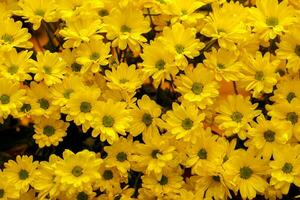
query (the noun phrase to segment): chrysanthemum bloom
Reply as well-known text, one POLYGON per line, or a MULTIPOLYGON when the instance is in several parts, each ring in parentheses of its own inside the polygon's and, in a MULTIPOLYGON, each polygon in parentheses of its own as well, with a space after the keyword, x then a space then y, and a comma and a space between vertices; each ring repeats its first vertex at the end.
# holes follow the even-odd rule
POLYGON ((230 136, 234 134, 238 134, 241 139, 245 139, 246 135, 245 131, 250 128, 249 122, 252 122, 253 118, 259 115, 261 111, 255 110, 258 104, 252 104, 249 99, 249 97, 245 98, 240 95, 229 95, 226 99, 222 99, 218 104, 216 110, 218 114, 215 118, 215 121, 218 125, 220 129, 224 131, 224 136, 230 136))
POLYGON ((154 40, 154 41, 149 44, 151 45, 145 45, 143 49, 143 54, 141 54, 141 58, 143 59, 143 63, 141 63, 142 69, 142 70, 147 76, 151 76, 153 79, 153 85, 157 88, 160 84, 164 82, 164 80, 171 80, 173 76, 174 78, 179 71, 174 61, 175 58, 173 54, 169 51, 168 52, 168 48, 159 41, 158 40, 154 40))
POLYGON ((260 159, 254 156, 253 153, 243 150, 237 150, 237 152, 232 156, 229 159, 224 165, 225 175, 224 173, 224 178, 231 182, 232 184, 231 188, 235 191, 239 190, 241 195, 243 199, 251 199, 255 198, 257 193, 263 193, 268 185, 264 177, 262 177, 267 175, 266 173, 269 168, 265 160, 260 159))
POLYGON ((19 198, 20 194, 20 191, 16 188, 14 184, 8 184, 7 182, 7 178, 3 172, 1 170, 0 173, 0 199, 3 200, 11 199, 15 199, 19 198))
POLYGON ((108 64, 108 58, 112 55, 109 55, 110 49, 110 43, 104 43, 104 42, 100 40, 96 40, 92 39, 87 43, 82 43, 76 50, 77 57, 76 61, 77 63, 82 65, 82 69, 81 72, 85 73, 85 72, 89 70, 89 69, 94 73, 101 71, 101 66, 109 65, 108 64))
POLYGON ((9 160, 8 162, 4 164, 5 168, 4 171, 4 175, 6 178, 8 184, 10 185, 14 185, 21 193, 26 192, 29 190, 30 185, 35 177, 35 171, 38 166, 38 162, 37 161, 33 161, 33 156, 22 156, 22 157, 18 155, 16 158, 16 162, 12 160, 9 160))
POLYGON ((98 172, 102 178, 97 180, 96 187, 100 189, 100 191, 104 192, 105 191, 108 193, 116 193, 121 191, 121 186, 120 188, 121 183, 126 183, 128 179, 127 178, 123 178, 121 177, 119 171, 118 172, 117 168, 113 167, 112 168, 106 167, 105 162, 101 165, 101 166, 98 172))
POLYGON ((277 82, 277 78, 278 80, 279 76, 276 72, 276 68, 280 65, 280 60, 276 59, 271 61, 270 58, 270 53, 265 53, 267 54, 263 55, 259 52, 257 52, 255 57, 253 57, 249 55, 248 59, 242 69, 242 71, 245 76, 242 80, 242 83, 245 84, 246 88, 247 91, 253 90, 253 95, 254 97, 258 97, 262 92, 265 93, 270 93, 273 91, 273 87, 277 82))
POLYGON ((205 58, 206 58, 203 62, 206 67, 212 70, 217 81, 221 81, 223 79, 226 81, 237 81, 242 79, 243 78, 243 74, 241 72, 242 66, 243 68, 243 63, 240 61, 238 56, 235 52, 227 50, 228 49, 221 48, 217 50, 213 47, 211 52, 204 52, 205 58))
POLYGON ((131 135, 136 136, 142 133, 144 138, 145 137, 151 137, 151 136, 159 134, 159 124, 161 124, 161 119, 159 118, 161 114, 161 107, 154 101, 149 98, 149 96, 145 95, 141 99, 137 101, 137 107, 131 110, 132 121, 131 124, 129 131, 131 135))
POLYGON ((30 48, 32 47, 32 43, 28 41, 31 37, 31 36, 28 32, 27 28, 22 28, 22 22, 20 21, 16 21, 16 23, 13 19, 9 18, 9 19, 2 20, 0 23, 0 27, 2 27, 0 30, 0 45, 1 43, 0 49, 6 51, 6 50, 10 50, 14 47, 25 48, 30 48))
POLYGON ((4 78, 0 78, 0 118, 7 118, 7 116, 11 114, 13 115, 17 114, 18 111, 22 106, 25 99, 25 90, 20 88, 20 86, 18 82, 12 82, 11 80, 4 78))
POLYGON ((84 150, 75 154, 69 150, 65 150, 63 154, 63 160, 59 160, 56 164, 55 170, 55 174, 57 177, 57 181, 61 184, 62 190, 83 190, 84 187, 91 187, 97 180, 101 178, 99 171, 100 165, 103 161, 99 158, 97 158, 95 153, 87 150, 84 150))
POLYGON ((131 119, 130 113, 128 109, 126 109, 126 103, 122 102, 114 102, 114 101, 110 99, 106 102, 100 101, 95 104, 95 108, 92 112, 93 119, 91 123, 92 127, 94 128, 92 134, 93 137, 98 137, 96 136, 100 135, 100 140, 103 141, 107 140, 110 144, 111 144, 119 139, 118 134, 125 135, 126 135, 125 131, 129 128, 131 119))
POLYGON ((201 109, 205 109, 204 108, 209 105, 212 105, 214 101, 213 101, 218 95, 219 94, 218 89, 218 84, 215 80, 214 78, 214 74, 209 70, 205 68, 202 64, 198 64, 196 68, 189 68, 191 67, 186 68, 185 73, 186 74, 180 74, 182 75, 176 77, 175 81, 176 91, 177 91, 182 95, 184 100, 194 103, 201 109))
POLYGON ((281 81, 277 84, 276 85, 276 89, 274 92, 274 96, 270 97, 271 100, 277 103, 290 103, 294 101, 299 101, 300 99, 300 80, 294 79, 296 80, 287 80, 281 81))
POLYGON ((19 81, 30 80, 33 78, 28 74, 30 71, 29 69, 31 65, 30 63, 31 61, 30 57, 31 57, 33 52, 25 50, 17 53, 16 49, 12 49, 11 51, 7 51, 2 53, 2 57, 0 57, 0 74, 4 77, 14 81, 19 81))
POLYGON ((289 27, 290 27, 296 23, 296 13, 292 6, 288 5, 288 1, 283 1, 279 3, 278 0, 256 0, 256 8, 252 7, 249 11, 251 15, 252 23, 254 27, 254 32, 258 33, 262 40, 267 41, 270 39, 274 39, 277 35, 281 35, 287 31, 289 27))
POLYGON ((55 22, 58 18, 56 11, 56 5, 55 0, 21 0, 23 1, 19 1, 19 5, 20 9, 15 11, 14 13, 21 16, 33 25, 33 29, 36 30, 40 27, 42 19, 43 20, 47 22, 55 22))
POLYGON ((287 63, 286 67, 293 72, 296 73, 300 70, 300 28, 299 26, 296 28, 290 29, 289 32, 288 32, 281 37, 281 41, 278 45, 279 49, 275 51, 279 59, 287 59, 287 63))
POLYGON ((206 46, 198 39, 196 39, 196 30, 193 28, 185 28, 185 26, 179 23, 175 23, 172 27, 166 27, 164 28, 162 36, 158 38, 167 49, 169 51, 175 56, 175 60, 176 64, 179 68, 184 69, 188 64, 187 58, 188 58, 192 59, 200 54, 200 50, 206 46))
POLYGON ((31 72, 35 73, 34 79, 35 81, 39 81, 44 80, 45 84, 48 86, 50 86, 57 83, 60 83, 62 79, 63 79, 66 72, 65 67, 66 69, 66 64, 62 58, 56 53, 52 53, 49 51, 47 51, 43 53, 39 52, 37 54, 37 61, 33 61, 33 67, 29 68, 31 72))
POLYGON ((104 17, 104 27, 102 31, 107 33, 106 38, 112 41, 112 47, 118 47, 122 50, 126 49, 127 44, 131 50, 135 52, 140 52, 140 45, 147 41, 145 37, 141 35, 150 31, 150 24, 144 17, 142 11, 130 3, 126 7, 118 8, 112 10, 108 16, 104 17))
POLYGON ((42 118, 38 118, 34 119, 35 126, 34 124, 35 133, 33 137, 40 148, 42 148, 46 146, 52 146, 50 145, 56 146, 60 143, 59 142, 63 141, 63 136, 64 138, 67 134, 67 129, 69 125, 69 124, 64 122, 64 121, 59 120, 50 118, 46 118, 40 117, 42 118))

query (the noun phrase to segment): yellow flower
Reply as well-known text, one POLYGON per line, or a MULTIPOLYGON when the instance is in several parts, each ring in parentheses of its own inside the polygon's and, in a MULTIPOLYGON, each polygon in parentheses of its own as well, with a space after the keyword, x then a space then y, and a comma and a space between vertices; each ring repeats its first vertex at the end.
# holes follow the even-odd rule
POLYGON ((172 77, 175 77, 179 70, 174 62, 175 57, 174 56, 160 41, 156 40, 155 40, 148 45, 145 45, 143 49, 143 54, 141 54, 141 58, 143 59, 143 63, 141 63, 143 73, 144 71, 146 75, 153 77, 153 84, 156 88, 160 85, 159 84, 164 82, 164 80, 171 80, 172 77))
POLYGON ((127 63, 122 63, 118 66, 112 68, 112 71, 106 70, 105 73, 106 77, 108 81, 107 86, 111 89, 126 91, 130 93, 133 93, 136 89, 140 88, 143 83, 145 78, 143 73, 140 70, 136 69, 136 65, 132 65, 128 66, 127 63))
POLYGON ((268 185, 266 181, 262 175, 267 175, 266 173, 269 168, 268 167, 265 161, 260 159, 256 157, 251 153, 247 151, 243 150, 237 150, 237 152, 232 156, 229 159, 224 165, 225 175, 224 173, 225 179, 232 181, 232 189, 237 192, 239 190, 241 195, 243 199, 251 199, 255 198, 257 193, 263 193, 268 185))
POLYGON ((103 141, 107 140, 110 144, 111 144, 119 139, 118 134, 125 135, 125 131, 129 128, 130 124, 131 118, 129 110, 126 109, 126 103, 122 102, 114 102, 114 101, 110 99, 106 102, 100 101, 99 102, 95 104, 95 108, 92 112, 93 119, 91 123, 91 124, 94 129, 92 133, 93 138, 94 137, 98 137, 96 136, 100 135, 100 140, 103 141))
POLYGON ((141 99, 137 101, 137 107, 131 110, 131 115, 133 119, 129 130, 130 134, 134 136, 134 137, 137 136, 142 133, 143 137, 150 137, 153 135, 155 135, 159 134, 159 126, 161 123, 160 117, 161 113, 161 109, 159 105, 157 105, 155 101, 151 100, 148 95, 144 95, 141 99))
POLYGON ((21 193, 26 192, 29 190, 30 185, 35 177, 34 176, 35 171, 38 166, 38 162, 37 161, 33 161, 33 156, 22 156, 22 158, 19 154, 16 158, 16 162, 12 160, 10 160, 6 163, 4 164, 5 168, 3 172, 8 184, 10 185, 14 185, 21 193))
POLYGON ((242 139, 246 139, 246 135, 245 131, 250 128, 249 122, 252 122, 254 117, 258 116, 261 112, 259 110, 255 110, 258 105, 257 104, 253 104, 249 101, 249 97, 245 98, 240 95, 230 95, 225 99, 221 99, 216 109, 217 115, 215 118, 215 122, 217 123, 219 128, 223 131, 225 136, 230 136, 236 134, 242 139))
POLYGON ((218 89, 218 84, 214 79, 214 74, 203 66, 202 64, 198 64, 196 68, 189 68, 191 67, 186 68, 185 73, 186 74, 180 74, 182 75, 176 77, 175 81, 176 91, 178 91, 183 97, 183 99, 196 104, 200 109, 204 109, 207 105, 212 105, 214 101, 213 101, 218 95, 219 94, 218 89))
POLYGON ((32 47, 32 43, 28 41, 31 37, 31 36, 28 32, 27 28, 22 28, 22 22, 18 21, 15 22, 13 19, 9 18, 10 19, 1 20, 0 25, 0 27, 4 27, 0 29, 0 45, 1 43, 0 49, 6 51, 6 50, 10 50, 14 47, 26 48, 30 48, 32 47))
POLYGON ((284 102, 289 103, 293 102, 294 101, 299 101, 300 99, 300 80, 285 80, 287 81, 282 81, 277 84, 276 85, 277 89, 274 92, 274 97, 273 95, 270 99, 275 102, 278 103, 284 102))
POLYGON ((287 123, 287 122, 277 120, 272 118, 271 120, 267 120, 262 116, 260 116, 256 119, 257 123, 253 123, 252 127, 248 132, 248 134, 250 138, 251 139, 247 141, 246 145, 249 149, 254 147, 258 149, 263 158, 270 159, 276 149, 279 149, 284 148, 283 144, 286 144, 291 137, 292 135, 292 131, 287 123))
POLYGON ((193 28, 185 28, 182 24, 178 23, 177 23, 170 27, 166 27, 164 28, 162 36, 157 39, 162 42, 162 43, 171 53, 175 55, 175 59, 176 65, 177 65, 182 69, 184 69, 188 64, 187 58, 188 58, 192 59, 200 54, 200 50, 204 47, 204 43, 200 42, 200 40, 196 39, 196 30, 193 28))
POLYGON ((106 167, 104 162, 101 166, 98 172, 99 174, 100 172, 101 179, 98 179, 96 185, 100 190, 101 191, 105 191, 110 194, 113 194, 121 191, 120 185, 123 181, 124 183, 126 179, 121 177, 118 170, 115 167, 111 168, 106 167))
POLYGON ((63 136, 64 138, 67 134, 67 129, 69 125, 69 124, 64 122, 60 120, 49 118, 49 119, 41 117, 42 118, 38 118, 34 119, 35 126, 34 124, 35 133, 32 137, 36 140, 35 141, 39 146, 39 148, 42 148, 46 146, 52 146, 50 145, 56 146, 60 143, 59 142, 63 141, 63 136))
POLYGON ((31 62, 30 56, 31 57, 33 52, 25 50, 18 53, 15 48, 10 51, 4 52, 3 51, 2 58, 0 58, 0 74, 6 78, 10 79, 14 81, 19 81, 30 80, 32 79, 30 75, 28 74, 29 72, 29 67, 31 66, 30 62, 31 62))
POLYGON ((247 62, 244 66, 242 70, 245 76, 242 81, 242 83, 246 85, 246 90, 248 91, 253 90, 253 94, 254 98, 259 96, 261 92, 270 93, 272 93, 273 89, 273 87, 277 82, 277 78, 278 80, 279 76, 276 72, 276 69, 280 63, 280 60, 275 60, 271 61, 270 58, 270 53, 265 53, 267 54, 263 55, 259 52, 257 52, 255 57, 249 56, 247 62))
POLYGON ((101 71, 101 66, 109 65, 108 64, 108 58, 112 55, 109 55, 110 49, 110 43, 106 43, 102 42, 104 41, 91 39, 88 43, 82 43, 76 50, 77 57, 76 61, 77 63, 82 65, 83 66, 81 72, 84 73, 88 70, 91 69, 92 72, 95 73, 99 71, 101 71))
POLYGON ((283 59, 288 61, 286 67, 293 72, 296 73, 300 70, 300 34, 299 25, 297 28, 289 29, 289 32, 282 36, 279 44, 278 45, 279 49, 275 51, 278 57, 278 58, 283 59))
POLYGON ((22 18, 27 19, 27 22, 29 22, 33 24, 33 29, 36 30, 40 27, 42 19, 43 20, 47 22, 54 22, 56 21, 58 17, 56 15, 56 5, 55 0, 21 0, 23 1, 19 1, 19 6, 21 9, 14 12, 16 14, 22 16, 22 18))
POLYGON ((8 184, 7 182, 7 178, 3 172, 1 170, 0 173, 0 199, 2 200, 15 199, 19 198, 19 191, 15 186, 14 184, 8 184))
POLYGON ((39 52, 37 54, 37 61, 33 62, 34 68, 33 66, 30 70, 34 73, 35 73, 34 79, 35 81, 39 81, 44 80, 45 84, 48 86, 58 83, 60 83, 62 79, 63 79, 66 72, 65 67, 66 69, 66 64, 62 58, 56 53, 52 53, 49 51, 47 51, 43 53, 39 52))
POLYGON ((253 7, 249 10, 252 23, 251 23, 254 27, 254 32, 258 33, 261 39, 267 41, 270 39, 274 39, 277 35, 281 35, 287 31, 289 27, 295 24, 296 20, 295 11, 293 7, 289 6, 287 1, 283 1, 279 3, 278 0, 256 0, 256 7, 257 8, 253 7))
POLYGON ((69 150, 65 150, 63 154, 63 160, 56 161, 55 173, 58 183, 60 183, 63 190, 76 191, 84 190, 82 188, 88 188, 92 186, 97 180, 101 178, 99 171, 100 165, 103 161, 99 158, 97 158, 95 153, 90 151, 86 150, 81 151, 75 154, 69 150))
POLYGON ((172 108, 172 110, 168 111, 167 112, 163 117, 166 123, 165 126, 168 131, 172 134, 176 136, 176 139, 180 139, 182 138, 185 140, 190 140, 191 135, 193 131, 198 129, 199 128, 203 127, 202 121, 204 120, 205 116, 205 114, 201 112, 200 111, 195 105, 189 103, 185 103, 180 105, 176 103, 173 103, 172 108))
POLYGON ((243 63, 237 58, 239 58, 237 54, 235 52, 227 50, 228 49, 221 48, 217 50, 213 47, 211 52, 204 52, 205 58, 206 58, 203 62, 206 67, 214 71, 215 77, 217 81, 221 81, 223 79, 228 82, 229 81, 237 81, 243 78, 243 74, 241 72, 241 68, 243 67, 243 63))
POLYGON ((25 99, 24 94, 25 96, 25 90, 20 88, 20 86, 18 82, 12 82, 11 80, 4 78, 0 78, 0 119, 2 118, 6 119, 8 115, 13 114, 11 115, 16 115, 18 111, 22 106, 25 99))
POLYGON ((135 52, 140 52, 140 45, 147 41, 145 37, 141 35, 150 31, 150 25, 148 21, 144 19, 142 11, 133 6, 130 2, 126 7, 118 8, 112 10, 109 15, 104 17, 104 27, 102 31, 107 33, 106 37, 110 40, 113 40, 112 47, 118 47, 122 50, 126 49, 127 44, 131 50, 135 52))

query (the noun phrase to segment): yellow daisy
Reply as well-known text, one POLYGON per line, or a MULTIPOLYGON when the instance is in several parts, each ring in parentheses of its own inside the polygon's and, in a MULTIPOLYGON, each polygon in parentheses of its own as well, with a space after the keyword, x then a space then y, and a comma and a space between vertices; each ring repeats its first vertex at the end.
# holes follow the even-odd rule
POLYGON ((6 179, 7 179, 4 172, 0 171, 0 199, 2 200, 15 199, 19 198, 20 194, 19 190, 12 184, 8 184, 6 179))
POLYGON ((270 99, 275 102, 278 103, 285 102, 290 103, 294 101, 299 101, 300 99, 300 80, 285 80, 287 81, 282 81, 277 84, 276 85, 277 88, 276 89, 274 92, 274 97, 273 95, 270 99))

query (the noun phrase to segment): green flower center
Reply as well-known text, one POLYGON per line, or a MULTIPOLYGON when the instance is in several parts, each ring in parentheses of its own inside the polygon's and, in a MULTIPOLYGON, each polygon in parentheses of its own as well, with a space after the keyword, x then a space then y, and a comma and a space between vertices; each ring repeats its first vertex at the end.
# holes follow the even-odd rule
POLYGON ((163 174, 159 182, 161 186, 162 185, 166 185, 168 182, 168 177, 167 177, 164 175, 163 174))
POLYGON ((175 49, 178 54, 182 54, 184 52, 185 48, 182 44, 177 44, 176 46, 175 44, 175 49))
POLYGON ((88 102, 82 102, 80 105, 80 111, 84 113, 89 113, 90 112, 92 107, 90 103, 88 102))
POLYGON ((183 120, 182 123, 182 127, 186 130, 188 130, 192 128, 193 126, 193 121, 189 118, 187 118, 183 120))
POLYGON ((55 134, 55 128, 52 126, 49 125, 45 126, 43 130, 43 134, 49 137, 55 134))
POLYGON ((243 179, 249 179, 253 173, 252 169, 246 166, 241 168, 240 169, 240 177, 243 179))
POLYGON ((78 177, 82 175, 83 173, 83 168, 79 166, 75 166, 72 170, 72 174, 76 177, 78 177))
POLYGON ((236 122, 239 123, 241 122, 243 117, 242 113, 241 113, 237 111, 235 112, 233 112, 231 116, 231 119, 236 122))
POLYGON ((152 158, 157 159, 158 158, 158 154, 161 154, 160 150, 156 149, 154 150, 153 150, 151 154, 152 158))
POLYGON ((264 137, 267 142, 273 142, 275 139, 275 132, 270 130, 268 130, 264 132, 264 137))
POLYGON ((286 98, 286 100, 290 103, 296 96, 297 95, 293 92, 289 92, 286 98))
POLYGON ((4 196, 4 189, 0 189, 0 198, 3 198, 4 196))
POLYGON ((219 69, 225 69, 225 65, 220 63, 218 63, 217 66, 219 69))
POLYGON ((84 192, 80 192, 77 194, 77 198, 75 199, 80 200, 88 200, 88 195, 84 192))
POLYGON ((74 90, 72 89, 66 89, 63 94, 64 98, 69 99, 72 92, 73 94, 74 90))
POLYGON ((126 25, 122 25, 121 28, 121 32, 125 33, 126 32, 130 33, 131 32, 131 28, 130 27, 126 25))
POLYGON ((98 11, 98 15, 102 17, 109 15, 109 14, 108 10, 104 9, 101 9, 98 11))
POLYGON ((166 64, 164 60, 161 59, 159 60, 155 63, 155 67, 159 70, 163 70, 165 65, 166 64))
POLYGON ((98 52, 94 52, 90 55, 90 59, 94 61, 98 60, 100 58, 100 54, 98 52))
POLYGON ((38 10, 35 10, 34 14, 40 16, 40 17, 44 17, 45 13, 45 11, 41 9, 36 9, 38 10))
POLYGON ((113 126, 115 121, 114 122, 114 118, 109 115, 105 115, 102 119, 102 123, 104 127, 108 127, 109 128, 113 126))
POLYGON ((264 75, 263 71, 257 71, 255 75, 255 79, 259 81, 262 81, 264 77, 264 75))
POLYGON ((118 81, 122 84, 124 84, 130 81, 127 79, 123 79, 125 78, 121 79, 118 81))
POLYGON ((80 72, 80 71, 82 67, 83 66, 79 64, 75 62, 75 64, 74 62, 71 66, 72 71, 75 72, 80 72))
POLYGON ((221 28, 217 28, 217 32, 218 34, 222 33, 226 33, 225 29, 221 28))
POLYGON ((300 57, 300 45, 296 45, 295 50, 296 55, 300 57))
POLYGON ((217 182, 220 182, 220 176, 216 175, 211 177, 213 178, 212 179, 217 182))
POLYGON ((124 152, 119 152, 116 157, 119 162, 125 162, 123 161, 127 160, 127 154, 124 152))
POLYGON ((270 17, 266 19, 266 24, 269 26, 273 27, 279 24, 279 22, 278 18, 272 17, 270 17))
POLYGON ((198 82, 194 82, 196 83, 193 83, 192 88, 193 89, 191 89, 194 94, 198 95, 202 93, 203 91, 204 85, 198 82))
POLYGON ((51 75, 52 71, 52 68, 48 66, 45 66, 43 67, 45 74, 50 75, 51 75))
POLYGON ((286 162, 282 168, 282 171, 287 174, 292 172, 293 168, 293 165, 292 164, 287 162, 287 164, 286 162))
POLYGON ((105 170, 102 175, 102 177, 106 180, 111 180, 113 177, 113 172, 110 170, 105 170))
POLYGON ((19 67, 15 65, 11 65, 8 69, 8 71, 7 69, 8 73, 10 73, 12 75, 17 73, 18 71, 18 69, 19 67))
POLYGON ((203 148, 199 150, 197 154, 200 159, 207 159, 207 151, 203 148))
POLYGON ((18 172, 20 173, 18 174, 20 179, 22 180, 26 180, 29 176, 29 174, 27 170, 22 169, 18 172))
POLYGON ((150 126, 152 123, 153 119, 151 115, 147 113, 145 113, 142 118, 143 123, 147 126, 150 126))
POLYGON ((0 99, 1 104, 8 104, 10 101, 10 96, 4 94, 4 95, 1 96, 0 99))
POLYGON ((5 35, 2 35, 1 39, 6 43, 12 43, 14 40, 13 36, 8 34, 3 34, 5 35))
POLYGON ((47 99, 43 98, 41 99, 39 99, 38 102, 40 104, 40 108, 45 109, 43 110, 47 110, 49 107, 49 103, 47 99))
POLYGON ((20 110, 23 112, 27 112, 31 110, 31 105, 29 104, 24 103, 21 108, 20 110))
POLYGON ((294 112, 289 112, 288 114, 287 112, 287 117, 285 118, 293 124, 293 125, 297 123, 298 121, 298 115, 294 112))

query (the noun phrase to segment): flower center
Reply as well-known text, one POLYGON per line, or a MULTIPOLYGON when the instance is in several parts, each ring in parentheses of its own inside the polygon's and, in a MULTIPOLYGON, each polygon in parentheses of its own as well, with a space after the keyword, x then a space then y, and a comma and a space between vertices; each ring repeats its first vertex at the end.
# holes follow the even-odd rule
POLYGON ((112 127, 113 126, 115 121, 114 122, 114 118, 108 115, 105 115, 102 119, 102 123, 104 127, 112 127))
POLYGON ((84 113, 86 113, 90 112, 92 107, 90 103, 88 102, 82 102, 80 105, 80 111, 84 113))
POLYGON ((218 63, 217 66, 219 69, 225 69, 225 65, 220 63, 218 63))
POLYGON ((278 18, 272 17, 270 17, 266 19, 266 24, 269 26, 273 27, 279 24, 279 22, 278 18))
POLYGON ((4 94, 4 95, 1 96, 0 99, 1 104, 8 104, 10 101, 10 96, 4 94))
POLYGON ((0 189, 0 198, 3 198, 4 196, 4 189, 0 189))
POLYGON ((53 135, 54 135, 55 131, 55 128, 52 126, 49 125, 45 126, 43 130, 43 134, 49 137, 53 135))
POLYGON ((43 68, 45 73, 49 75, 51 74, 52 70, 52 68, 48 66, 44 66, 43 68))
POLYGON ((29 104, 24 103, 21 108, 20 110, 23 112, 27 112, 31 110, 31 105, 29 104))
POLYGON ((159 70, 163 70, 165 65, 166 64, 164 60, 161 59, 159 60, 155 63, 155 67, 159 70))
POLYGON ((255 79, 259 81, 262 81, 264 76, 264 75, 263 71, 257 71, 255 75, 255 79))
POLYGON ((147 126, 150 126, 152 123, 153 119, 151 115, 147 113, 145 113, 142 118, 143 123, 147 126))
POLYGON ((220 176, 216 175, 211 177, 213 178, 212 179, 217 182, 220 182, 220 176))
POLYGON ((76 177, 78 177, 82 175, 83 173, 83 168, 82 168, 79 166, 75 166, 72 170, 72 174, 76 177))
POLYGON ((286 100, 290 103, 296 96, 294 92, 289 92, 286 98, 286 100))
POLYGON ((249 179, 253 173, 252 169, 246 166, 247 167, 244 167, 240 168, 240 177, 243 179, 249 179))
POLYGON ((270 130, 268 130, 264 132, 264 137, 267 142, 273 142, 275 139, 275 132, 270 130))
POLYGON ((186 130, 188 130, 192 128, 193 126, 193 121, 189 118, 187 118, 183 120, 182 123, 182 127, 186 130))
POLYGON ((125 162, 123 161, 127 160, 127 154, 124 152, 119 152, 116 157, 119 162, 125 162))
POLYGON ((104 175, 102 175, 105 180, 111 180, 113 177, 113 172, 110 170, 105 170, 103 174, 104 175))
POLYGON ((3 34, 5 35, 2 35, 1 39, 6 43, 12 43, 14 40, 13 36, 8 34, 3 34))
POLYGON ((66 89, 63 94, 64 98, 69 99, 72 92, 73 94, 74 90, 72 89, 66 89))
POLYGON ((161 186, 162 185, 166 185, 168 182, 168 177, 167 177, 164 175, 163 174, 159 182, 161 186))
POLYGON ((80 72, 80 71, 82 67, 83 66, 79 64, 75 62, 76 63, 74 63, 71 65, 72 71, 76 72, 80 72))
POLYGON ((193 82, 192 88, 193 89, 191 89, 194 94, 198 95, 202 93, 204 87, 203 84, 199 83, 200 82, 195 82, 194 84, 193 82))
POLYGON ((19 67, 15 65, 11 65, 8 69, 8 71, 7 69, 8 73, 10 73, 12 75, 17 73, 18 71, 18 69, 19 67))
POLYGON ((287 114, 287 120, 291 122, 293 125, 297 123, 298 121, 298 115, 294 112, 290 112, 288 113, 287 114))
POLYGON ((290 163, 286 162, 282 168, 282 171, 287 174, 292 172, 293 168, 293 165, 290 163))
POLYGON ((162 154, 161 153, 158 149, 154 149, 156 150, 153 150, 151 154, 152 158, 157 159, 158 157, 157 158, 158 154, 162 154))
POLYGON ((90 59, 95 61, 99 59, 100 58, 100 54, 98 52, 94 52, 90 55, 90 59))
POLYGON ((99 16, 103 17, 109 15, 109 13, 107 9, 102 9, 98 11, 99 16))
POLYGON ((203 148, 199 150, 197 155, 199 155, 197 156, 201 159, 207 159, 207 151, 203 148))
POLYGON ((231 119, 236 122, 239 123, 241 122, 243 117, 242 113, 241 113, 237 111, 235 112, 233 112, 232 116, 231 114, 231 119))
POLYGON ((131 32, 131 28, 130 27, 126 25, 122 25, 121 28, 121 32, 125 33, 126 32, 130 33, 131 32))
POLYGON ((47 99, 43 98, 41 99, 39 99, 38 102, 40 104, 40 108, 45 109, 43 110, 47 110, 49 107, 49 103, 47 99))
POLYGON ((22 169, 18 172, 20 173, 18 174, 20 179, 22 180, 26 180, 29 176, 29 174, 27 170, 22 169))
POLYGON ((182 54, 183 53, 185 48, 184 47, 182 44, 177 44, 176 46, 175 44, 175 49, 178 54, 182 54))
POLYGON ((80 192, 77 194, 77 198, 75 199, 80 200, 88 200, 88 195, 84 192, 80 192))
POLYGON ((125 78, 121 79, 118 81, 122 84, 124 84, 130 81, 127 79, 123 79, 125 78))
POLYGON ((45 13, 45 11, 41 9, 36 9, 38 10, 35 10, 34 14, 40 16, 40 17, 44 17, 45 13))
POLYGON ((296 45, 295 50, 295 52, 299 58, 300 56, 300 45, 296 45))

